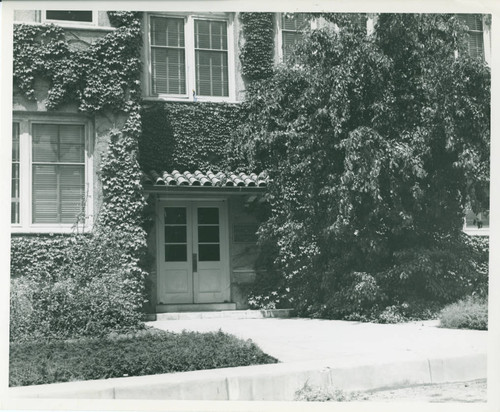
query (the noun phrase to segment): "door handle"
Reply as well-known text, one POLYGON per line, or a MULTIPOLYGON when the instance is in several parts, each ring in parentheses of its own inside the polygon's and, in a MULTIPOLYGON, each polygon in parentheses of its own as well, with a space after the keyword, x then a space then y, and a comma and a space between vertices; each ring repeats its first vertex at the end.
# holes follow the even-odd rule
POLYGON ((198 254, 194 253, 192 255, 192 268, 193 272, 197 272, 197 263, 198 263, 197 259, 197 255, 198 254))

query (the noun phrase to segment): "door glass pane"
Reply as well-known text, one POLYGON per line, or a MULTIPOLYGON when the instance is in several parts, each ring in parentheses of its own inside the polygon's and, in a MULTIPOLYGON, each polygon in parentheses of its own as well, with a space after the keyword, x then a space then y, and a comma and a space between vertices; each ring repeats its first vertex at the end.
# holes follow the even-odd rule
POLYGON ((198 208, 198 224, 218 224, 219 222, 219 209, 217 208, 212 208, 214 207, 208 208, 202 207, 198 208))
POLYGON ((219 261, 220 259, 220 249, 219 244, 200 244, 199 247, 199 260, 202 261, 219 261))
POLYGON ((187 239, 186 226, 166 226, 165 229, 165 242, 168 243, 186 243, 187 239))
POLYGON ((187 261, 187 245, 181 245, 173 244, 175 245, 170 244, 166 244, 165 247, 165 261, 170 262, 183 262, 187 261))
POLYGON ((198 241, 200 242, 217 243, 219 242, 219 227, 218 225, 216 226, 199 226, 198 229, 198 241))
POLYGON ((186 208, 180 207, 166 207, 165 210, 165 224, 186 224, 186 208))

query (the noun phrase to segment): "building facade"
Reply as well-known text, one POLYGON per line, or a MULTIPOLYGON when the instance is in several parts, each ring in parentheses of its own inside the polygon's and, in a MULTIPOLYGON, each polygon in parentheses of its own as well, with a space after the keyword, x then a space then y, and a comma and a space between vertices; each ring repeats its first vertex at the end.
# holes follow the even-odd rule
MULTIPOLYGON (((150 269, 150 305, 147 310, 152 313, 193 309, 246 309, 246 291, 255 279, 259 253, 256 243, 258 217, 253 211, 270 181, 263 171, 247 170, 230 172, 228 159, 224 158, 230 134, 238 122, 238 108, 252 79, 289 57, 290 51, 301 36, 301 31, 305 26, 322 24, 320 20, 308 21, 300 14, 268 13, 255 16, 252 25, 246 13, 217 13, 143 12, 135 16, 140 26, 140 53, 142 72, 135 81, 140 85, 142 130, 137 157, 143 173, 141 184, 152 223, 148 229, 148 247, 152 263, 150 269), (264 55, 249 56, 258 30, 265 36, 264 55), (253 59, 261 62, 261 72, 252 71, 248 62, 253 59)), ((127 128, 127 110, 114 111, 104 106, 98 110, 81 110, 86 96, 79 96, 80 105, 68 98, 53 108, 54 89, 46 78, 35 77, 33 93, 30 97, 18 85, 14 87, 12 137, 12 185, 11 220, 13 236, 62 236, 76 230, 90 231, 97 220, 103 203, 103 185, 100 177, 102 161, 109 149, 111 131, 127 128)), ((119 30, 112 15, 105 11, 24 10, 15 12, 15 24, 30 27, 52 24, 63 29, 65 42, 71 51, 84 52, 119 30)), ((491 55, 490 23, 487 16, 463 15, 470 29, 469 52, 490 62, 491 55)), ((465 229, 484 234, 488 227, 487 213, 476 215, 468 213, 465 229)), ((362 15, 359 21, 371 31, 377 15, 362 15)), ((52 79, 64 78, 64 67, 57 67, 52 79)))

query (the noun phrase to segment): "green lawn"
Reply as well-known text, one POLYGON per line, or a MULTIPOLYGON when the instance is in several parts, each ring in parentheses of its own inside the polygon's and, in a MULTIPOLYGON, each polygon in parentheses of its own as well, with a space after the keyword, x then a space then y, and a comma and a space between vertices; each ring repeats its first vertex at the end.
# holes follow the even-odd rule
POLYGON ((252 341, 245 341, 219 331, 210 333, 184 332, 178 334, 154 330, 140 333, 103 338, 92 338, 64 341, 17 343, 10 343, 10 386, 21 386, 61 382, 143 375, 262 364, 277 363, 276 359, 264 353, 252 341))

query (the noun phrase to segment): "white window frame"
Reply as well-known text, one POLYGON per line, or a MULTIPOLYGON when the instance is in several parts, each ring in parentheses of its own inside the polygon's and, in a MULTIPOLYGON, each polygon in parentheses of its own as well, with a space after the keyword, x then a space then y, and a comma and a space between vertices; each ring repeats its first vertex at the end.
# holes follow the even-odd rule
POLYGON ((489 236, 490 234, 490 227, 482 228, 467 226, 467 223, 465 217, 464 219, 463 232, 469 235, 474 236, 489 236))
POLYGON ((73 21, 52 19, 46 19, 46 11, 54 11, 54 9, 46 10, 45 9, 41 11, 41 22, 47 24, 53 23, 59 26, 65 27, 69 27, 74 28, 81 27, 85 28, 94 27, 98 25, 98 14, 96 10, 66 10, 69 11, 92 11, 92 22, 73 21))
POLYGON ((143 56, 146 63, 143 78, 144 89, 143 90, 145 100, 162 100, 192 102, 196 101, 221 102, 236 102, 235 56, 234 35, 234 13, 169 13, 153 12, 151 13, 144 13, 144 44, 145 44, 143 56), (152 71, 151 48, 150 25, 151 17, 176 18, 184 18, 184 23, 186 82, 186 94, 182 95, 176 94, 153 94, 152 89, 152 71), (194 20, 224 21, 227 25, 228 61, 228 96, 202 96, 198 95, 194 96, 193 92, 196 88, 195 53, 194 28, 194 20))
POLYGON ((20 191, 19 195, 20 203, 20 216, 18 224, 11 223, 11 233, 60 233, 87 232, 91 230, 93 222, 93 192, 94 188, 93 167, 93 135, 94 131, 92 122, 87 118, 76 115, 28 115, 14 112, 12 123, 19 123, 19 131, 20 191), (85 129, 85 189, 86 193, 85 202, 85 222, 77 224, 73 223, 33 223, 32 207, 32 133, 34 124, 56 124, 83 125, 85 129))
POLYGON ((491 67, 491 25, 490 20, 491 22, 491 16, 483 15, 482 18, 483 37, 484 57, 486 64, 491 67))
MULTIPOLYGON (((283 15, 288 13, 277 13, 276 16, 277 37, 276 46, 277 47, 276 51, 276 55, 279 63, 283 63, 283 33, 284 29, 283 28, 282 21, 283 15)), ((311 20, 311 28, 313 28, 313 23, 311 20)), ((289 30, 284 30, 287 31, 291 31, 289 30)), ((299 13, 301 12, 296 12, 299 13)))

